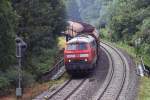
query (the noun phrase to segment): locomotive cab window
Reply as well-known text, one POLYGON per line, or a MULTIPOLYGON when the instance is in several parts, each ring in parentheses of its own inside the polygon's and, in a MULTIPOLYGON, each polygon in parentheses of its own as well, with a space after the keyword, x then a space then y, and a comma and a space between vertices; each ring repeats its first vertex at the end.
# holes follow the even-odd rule
POLYGON ((86 50, 87 48, 87 47, 86 43, 81 43, 79 44, 78 45, 78 50, 86 50))
POLYGON ((76 44, 68 44, 66 50, 76 50, 77 46, 76 48, 76 44))
POLYGON ((86 50, 87 48, 87 44, 85 43, 79 43, 75 44, 68 44, 67 46, 67 50, 86 50))

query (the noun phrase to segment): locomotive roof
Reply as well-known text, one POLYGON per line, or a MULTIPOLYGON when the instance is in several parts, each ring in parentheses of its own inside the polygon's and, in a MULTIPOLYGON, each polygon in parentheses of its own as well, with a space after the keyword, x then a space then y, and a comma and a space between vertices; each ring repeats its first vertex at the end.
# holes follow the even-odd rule
POLYGON ((89 43, 93 41, 94 39, 92 36, 88 35, 84 36, 78 36, 72 39, 67 42, 68 44, 73 43, 82 42, 89 43))

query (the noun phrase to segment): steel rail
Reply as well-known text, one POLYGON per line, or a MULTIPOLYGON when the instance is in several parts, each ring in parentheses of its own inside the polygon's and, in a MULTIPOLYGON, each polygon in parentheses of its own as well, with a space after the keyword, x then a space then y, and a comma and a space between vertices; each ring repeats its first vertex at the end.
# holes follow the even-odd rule
MULTIPOLYGON (((113 49, 119 56, 120 57, 123 64, 123 68, 124 72, 123 70, 123 75, 121 83, 121 86, 117 95, 115 99, 112 100, 118 100, 121 93, 123 89, 126 79, 126 65, 124 60, 121 54, 120 55, 120 51, 117 51, 119 50, 113 47, 108 44, 101 41, 101 43, 102 43, 113 49)), ((107 85, 105 89, 101 95, 99 96, 98 100, 100 100, 103 96, 105 92, 106 92, 108 87, 109 87, 111 81, 110 80, 109 85, 107 85)), ((102 47, 102 46, 101 45, 101 47, 102 47)), ((111 80, 112 80, 112 79, 111 78, 111 80)))
POLYGON ((66 100, 70 98, 79 88, 79 87, 83 86, 82 85, 86 80, 85 78, 76 88, 67 95, 67 98, 66 96, 64 100, 66 100))
MULTIPOLYGON (((70 95, 72 95, 78 90, 81 85, 82 87, 82 85, 86 80, 87 79, 83 79, 71 92, 70 90, 70 93, 66 95, 67 96, 63 99, 61 100, 66 100, 72 96, 70 95)), ((56 95, 57 97, 58 92, 59 93, 64 89, 66 88, 64 87, 68 87, 67 86, 72 80, 71 78, 69 81, 60 88, 58 90, 48 97, 46 98, 49 100, 53 99, 56 95)))
POLYGON ((113 68, 114 64, 113 59, 111 54, 105 47, 101 46, 99 47, 102 47, 105 51, 106 52, 107 52, 109 56, 110 61, 111 59, 111 64, 110 62, 109 67, 112 67, 110 73, 109 72, 110 77, 109 75, 109 80, 107 81, 102 93, 99 95, 98 100, 101 98, 102 98, 102 97, 110 84, 112 79, 113 79, 114 70, 114 66, 113 68))
POLYGON ((73 79, 69 79, 67 82, 56 91, 51 95, 47 98, 50 99, 52 99, 56 94, 57 96, 57 92, 58 93, 69 84, 72 80, 73 79))

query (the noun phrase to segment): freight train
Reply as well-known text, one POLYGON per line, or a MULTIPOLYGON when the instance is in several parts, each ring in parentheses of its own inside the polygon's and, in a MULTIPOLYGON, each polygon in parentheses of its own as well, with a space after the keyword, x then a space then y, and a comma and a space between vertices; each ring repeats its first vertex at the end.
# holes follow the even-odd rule
POLYGON ((74 75, 82 73, 88 73, 93 70, 97 63, 99 55, 100 55, 99 50, 100 52, 99 38, 99 34, 96 29, 96 28, 91 25, 85 23, 72 21, 68 21, 68 25, 67 30, 65 33, 67 36, 67 41, 66 46, 64 52, 64 61, 66 69, 69 74, 74 75))

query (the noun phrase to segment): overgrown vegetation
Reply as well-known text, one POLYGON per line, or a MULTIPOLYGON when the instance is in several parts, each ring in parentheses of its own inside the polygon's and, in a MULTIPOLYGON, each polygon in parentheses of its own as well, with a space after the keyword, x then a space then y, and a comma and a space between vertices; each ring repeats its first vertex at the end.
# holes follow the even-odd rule
POLYGON ((16 18, 16 13, 14 12, 12 6, 11 8, 11 3, 7 0, 0 0, 0 58, 1 56, 0 61, 0 94, 6 93, 5 92, 9 87, 11 83, 11 80, 7 77, 6 76, 7 71, 5 71, 11 67, 13 67, 12 65, 15 61, 15 56, 14 58, 15 51, 14 53, 15 47, 15 43, 14 39, 15 35, 15 30, 14 32, 17 23, 16 18))
POLYGON ((150 93, 149 95, 150 89, 149 85, 150 87, 150 82, 149 78, 145 77, 140 80, 140 81, 142 85, 140 85, 140 90, 138 98, 138 100, 149 100, 150 98, 150 93))
POLYGON ((15 34, 14 30, 16 26, 15 27, 16 23, 16 15, 13 10, 10 3, 8 1, 2 0, 0 2, 0 35, 1 33, 0 38, 0 57, 4 59, 0 59, 0 63, 2 66, 0 68, 3 69, 7 67, 8 68, 10 64, 11 64, 15 61, 11 59, 13 59, 14 52, 12 51, 16 48, 15 47, 13 39, 15 35, 15 34), (7 64, 6 62, 7 60, 7 64))
POLYGON ((120 41, 131 46, 136 47, 135 42, 136 40, 140 40, 140 44, 138 46, 138 54, 144 56, 145 61, 146 65, 147 63, 150 67, 150 63, 145 59, 150 59, 150 38, 150 5, 150 1, 146 0, 125 0, 113 0, 112 2, 108 7, 105 19, 108 21, 106 30, 108 33, 108 35, 105 34, 105 37, 110 39, 115 42, 120 41))
POLYGON ((39 76, 43 73, 49 70, 49 66, 53 64, 54 62, 55 57, 58 52, 57 42, 57 38, 60 33, 65 30, 66 23, 66 17, 65 8, 64 4, 62 0, 44 0, 46 1, 40 0, 1 0, 0 3, 0 58, 0 95, 3 95, 10 87, 12 88, 16 86, 17 78, 17 67, 16 65, 17 63, 15 55, 15 39, 16 35, 17 35, 23 38, 26 43, 28 44, 28 48, 24 58, 22 59, 24 60, 23 67, 23 86, 25 86, 29 85, 35 81, 37 81, 39 76))

